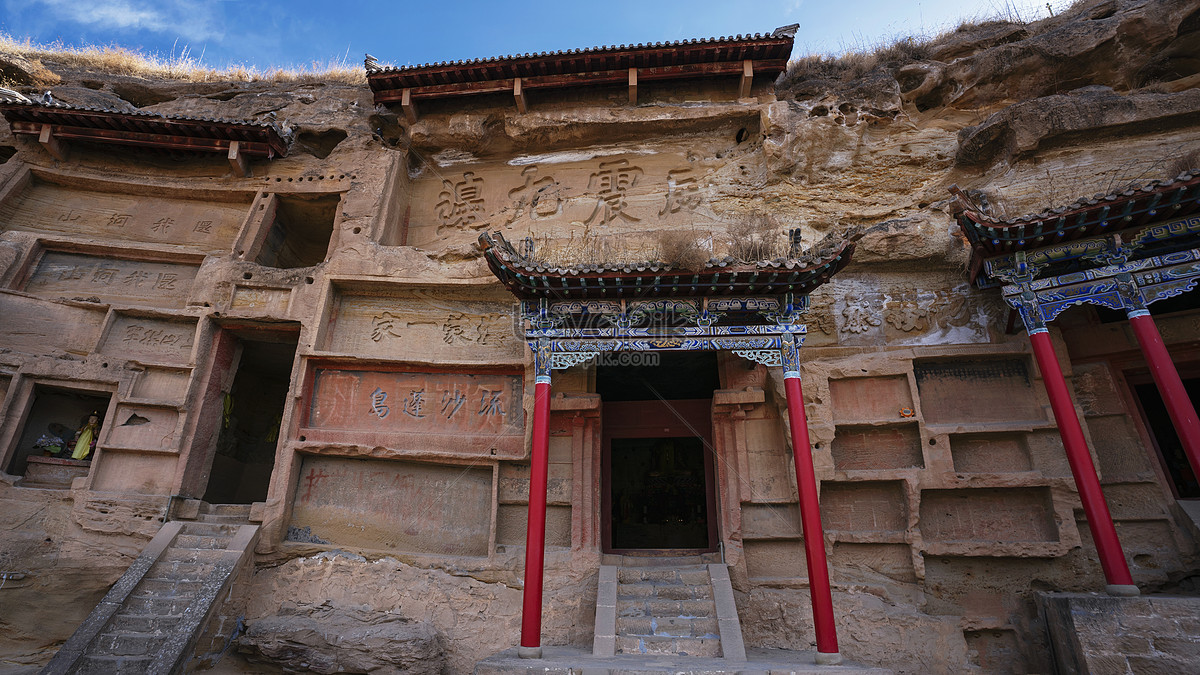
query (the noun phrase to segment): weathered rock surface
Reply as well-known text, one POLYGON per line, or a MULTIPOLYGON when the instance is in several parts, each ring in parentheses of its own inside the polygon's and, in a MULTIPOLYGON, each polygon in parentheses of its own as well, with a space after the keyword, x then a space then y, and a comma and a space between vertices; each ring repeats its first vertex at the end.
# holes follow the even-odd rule
MULTIPOLYGON (((289 602, 301 607, 354 607, 358 617, 391 617, 425 627, 439 638, 450 672, 469 672, 477 660, 514 644, 519 618, 519 592, 500 584, 486 584, 467 577, 454 577, 442 571, 417 568, 387 557, 370 563, 357 556, 320 554, 312 557, 295 559, 277 567, 261 571, 255 576, 246 621, 251 627, 278 613, 278 608, 289 602)), ((343 612, 339 621, 349 620, 343 612)))
POLYGON ((967 25, 925 47, 926 54, 906 63, 882 63, 870 72, 848 83, 791 73, 784 78, 782 90, 797 100, 811 100, 834 93, 855 104, 871 99, 873 92, 895 90, 919 112, 949 105, 959 108, 979 108, 1002 102, 1042 97, 1090 85, 1108 86, 1119 91, 1129 91, 1153 82, 1167 82, 1194 75, 1200 65, 1200 42, 1194 38, 1200 27, 1200 17, 1194 4, 1181 0, 1109 0, 1079 4, 1066 13, 1027 25, 1002 20, 967 25))
POLYGON ((1173 94, 1138 92, 1123 96, 1104 86, 1092 85, 1061 95, 1055 95, 1017 103, 993 114, 981 124, 960 130, 956 161, 961 164, 978 164, 992 161, 1000 157, 1032 152, 1044 146, 1077 138, 1079 134, 1103 135, 1144 134, 1149 128, 1164 129, 1194 124, 1200 121, 1200 90, 1195 89, 1173 94))
POLYGON ((37 69, 34 63, 23 57, 15 54, 0 54, 0 84, 6 84, 10 87, 14 85, 32 85, 36 80, 37 69))
POLYGON ((282 605, 277 614, 257 619, 248 626, 246 634, 238 639, 238 649, 253 661, 263 660, 283 667, 285 672, 345 673, 392 673, 439 674, 445 665, 445 656, 436 632, 430 624, 396 615, 374 611, 369 606, 344 606, 328 601, 312 607, 288 602, 282 605))

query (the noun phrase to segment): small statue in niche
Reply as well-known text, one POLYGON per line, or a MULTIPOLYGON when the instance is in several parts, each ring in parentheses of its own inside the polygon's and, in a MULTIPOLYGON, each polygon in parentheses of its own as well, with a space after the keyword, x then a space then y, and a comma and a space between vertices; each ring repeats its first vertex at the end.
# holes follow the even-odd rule
POLYGON ((98 413, 94 411, 89 417, 85 425, 79 429, 73 440, 74 449, 70 459, 79 460, 88 460, 95 446, 100 426, 98 413))

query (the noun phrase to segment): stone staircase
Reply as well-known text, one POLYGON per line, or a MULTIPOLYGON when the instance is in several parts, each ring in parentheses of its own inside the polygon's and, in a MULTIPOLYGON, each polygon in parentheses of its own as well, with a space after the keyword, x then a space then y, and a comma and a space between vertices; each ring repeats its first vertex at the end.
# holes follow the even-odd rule
POLYGON ((42 675, 74 673, 117 675, 149 673, 160 674, 181 672, 192 657, 196 643, 207 624, 218 599, 231 588, 236 572, 251 562, 259 528, 247 523, 241 506, 219 506, 199 515, 199 521, 174 521, 166 523, 139 556, 45 668, 42 675))
POLYGON ((635 566, 601 566, 600 574, 593 655, 600 657, 627 655, 642 657, 722 658, 728 661, 745 662, 746 655, 727 569, 723 563, 635 566))

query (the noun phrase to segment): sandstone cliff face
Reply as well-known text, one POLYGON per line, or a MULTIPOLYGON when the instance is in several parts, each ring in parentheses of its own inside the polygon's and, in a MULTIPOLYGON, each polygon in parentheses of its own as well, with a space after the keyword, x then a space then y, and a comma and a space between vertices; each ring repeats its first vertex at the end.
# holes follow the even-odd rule
MULTIPOLYGON (((996 210, 1013 217, 1174 173, 1200 146, 1200 6, 1181 0, 1087 2, 1038 24, 990 23, 958 31, 920 51, 854 74, 796 72, 738 102, 721 86, 660 92, 646 104, 628 108, 619 92, 541 101, 525 114, 492 99, 428 107, 412 125, 395 111, 375 106, 366 87, 322 82, 281 86, 268 83, 155 81, 65 67, 47 57, 55 98, 72 105, 280 123, 296 138, 289 156, 256 165, 254 178, 233 177, 223 159, 191 159, 82 147, 58 163, 34 142, 0 130, 0 184, 31 166, 42 173, 31 192, 0 204, 0 273, 11 309, 100 333, 110 298, 24 284, 30 272, 19 269, 56 226, 53 217, 26 218, 34 207, 110 184, 150 201, 166 193, 220 198, 232 214, 254 209, 261 192, 344 193, 326 262, 283 270, 241 258, 235 250, 178 249, 201 260, 188 294, 150 313, 154 319, 301 323, 300 356, 394 358, 524 368, 528 357, 519 341, 478 339, 473 362, 454 350, 460 334, 437 325, 399 356, 383 357, 378 343, 318 326, 340 294, 364 306, 376 285, 453 285, 455 307, 501 298, 474 242, 482 226, 569 241, 590 219, 580 197, 595 158, 618 157, 663 189, 629 197, 641 220, 617 222, 612 232, 631 247, 652 240, 655 228, 693 228, 721 252, 732 222, 753 211, 770 211, 810 243, 850 225, 878 225, 860 242, 852 265, 813 295, 804 369, 806 400, 826 514, 843 652, 851 658, 908 672, 1023 672, 1049 669, 1031 589, 1091 590, 1101 578, 1051 423, 1035 372, 1003 381, 996 405, 1008 394, 1031 401, 1019 429, 937 417, 916 398, 957 405, 956 395, 917 389, 918 372, 943 360, 1025 356, 1025 339, 1005 334, 1006 310, 994 295, 968 288, 964 269, 969 253, 947 209, 949 184, 984 192, 996 210), (486 195, 507 197, 552 175, 561 187, 489 212, 475 226, 445 227, 430 213, 445 185, 478 178, 486 195), (998 522, 1030 537, 1008 543, 986 533, 963 532, 937 514, 971 490, 986 492, 976 514, 1017 502, 998 522), (878 445, 877 467, 853 464, 847 433, 868 453, 878 445), (963 469, 986 454, 1012 466, 963 469), (686 184, 685 209, 662 195, 686 184), (986 437, 988 451, 971 454, 975 437, 986 437)), ((321 547, 286 540, 303 460, 276 466, 264 523, 265 550, 245 618, 261 656, 287 642, 285 627, 263 634, 281 615, 309 617, 337 606, 339 627, 394 614, 451 673, 469 672, 474 661, 517 642, 527 465, 507 460, 496 465, 496 523, 479 537, 486 554, 450 557, 388 551, 388 541, 355 539, 351 521, 318 533, 365 556, 316 554, 321 547)), ((32 571, 21 583, 0 590, 0 653, 6 661, 32 670, 63 641, 154 530, 169 497, 158 478, 177 469, 130 462, 128 470, 94 477, 89 489, 43 492, 0 484, 0 525, 9 535, 0 568, 32 571)), ((792 523, 782 380, 765 368, 722 362, 724 386, 760 396, 726 415, 740 431, 749 474, 726 551, 749 646, 805 649, 814 644, 807 597, 793 567, 804 557, 792 523)), ((1108 366, 1079 364, 1073 380, 1137 581, 1147 588, 1169 585, 1196 571, 1194 534, 1177 520, 1108 366)), ((595 590, 596 536, 572 509, 571 417, 564 412, 553 452, 566 460, 553 472, 545 636, 550 644, 589 644, 595 590)), ((146 367, 131 355, 84 348, 50 329, 0 345, 0 425, 16 423, 17 373, 49 381, 106 382, 124 392, 146 367)), ((404 458, 386 443, 320 444, 303 439, 298 412, 284 418, 288 457, 320 453, 340 459, 404 458)), ((9 85, 31 94, 41 90, 36 64, 0 55, 0 72, 9 85)), ((568 370, 554 385, 569 395, 588 391, 588 373, 568 370)), ((1196 336, 1186 316, 1163 328, 1177 344, 1196 336)), ((1065 325, 1064 362, 1089 328, 1065 325)), ((492 474, 464 478, 463 486, 491 495, 492 474)), ((79 236, 79 246, 114 245, 110 231, 79 236)), ((421 296, 388 291, 388 306, 416 306, 421 296)), ((209 362, 209 347, 202 346, 180 366, 209 362)))

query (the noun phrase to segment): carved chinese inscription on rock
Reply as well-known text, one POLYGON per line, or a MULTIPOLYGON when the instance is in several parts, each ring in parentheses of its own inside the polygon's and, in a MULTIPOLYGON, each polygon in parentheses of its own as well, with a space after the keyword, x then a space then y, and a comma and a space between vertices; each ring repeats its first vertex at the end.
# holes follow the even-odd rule
POLYGON ((483 180, 470 171, 464 172, 458 181, 443 180, 443 188, 436 206, 437 215, 440 225, 438 229, 440 233, 443 228, 451 228, 461 226, 472 226, 482 219, 485 201, 482 195, 483 180))
POLYGON ((660 216, 685 210, 691 211, 696 209, 703 201, 703 196, 699 189, 699 186, 691 168, 669 170, 667 176, 667 190, 663 209, 659 211, 660 216))
POLYGON ((904 294, 888 303, 884 315, 885 320, 896 329, 906 332, 919 331, 925 331, 929 326, 929 318, 932 311, 931 304, 932 300, 924 302, 914 293, 904 293, 904 294))
POLYGON ((518 157, 507 163, 476 162, 432 171, 413 179, 409 200, 412 217, 407 226, 407 242, 417 246, 473 239, 481 228, 509 230, 511 239, 550 234, 556 227, 570 223, 605 228, 605 233, 648 238, 653 230, 680 226, 724 227, 724 220, 709 207, 710 177, 731 160, 728 149, 714 139, 707 148, 703 140, 689 139, 686 149, 668 143, 657 149, 641 148, 629 154, 614 154, 608 149, 551 153, 534 157, 518 157))
POLYGON ((51 234, 84 235, 96 238, 180 246, 204 253, 227 253, 250 204, 251 195, 235 195, 236 201, 204 201, 174 197, 152 196, 134 196, 82 190, 36 181, 32 186, 0 208, 0 228, 51 234))
POLYGON ((110 326, 104 338, 100 351, 153 362, 176 363, 186 363, 190 360, 196 325, 195 320, 170 320, 122 315, 116 318, 110 326))
POLYGON ((539 168, 535 165, 530 165, 521 170, 522 184, 508 191, 509 204, 506 208, 508 216, 504 224, 509 224, 524 216, 534 221, 561 213, 563 203, 560 193, 561 186, 550 175, 538 177, 539 168))
POLYGON ((165 307, 183 307, 198 268, 189 265, 104 258, 86 255, 51 251, 44 255, 26 285, 24 291, 44 297, 85 298, 108 302, 123 302, 165 307))
POLYGON ((379 296, 344 294, 337 299, 337 318, 326 341, 325 350, 390 358, 428 361, 439 358, 455 359, 460 361, 515 362, 521 358, 523 342, 514 336, 511 304, 452 298, 433 294, 397 296, 379 296))
POLYGON ((230 309, 262 313, 272 313, 281 314, 287 311, 291 296, 291 290, 286 288, 276 288, 256 287, 237 285, 230 303, 230 309))
POLYGON ((523 419, 521 378, 517 375, 376 371, 320 368, 316 371, 307 427, 315 429, 379 432, 496 435, 519 435, 523 433, 523 419))
POLYGON ((627 193, 636 186, 644 171, 639 167, 630 165, 629 160, 622 159, 606 162, 600 162, 598 170, 589 176, 588 189, 589 193, 595 195, 596 203, 592 212, 584 221, 589 224, 595 223, 606 225, 618 218, 631 222, 637 222, 641 220, 628 212, 627 193))
POLYGON ((857 334, 866 332, 882 324, 882 320, 877 316, 877 308, 866 299, 855 293, 848 293, 845 298, 845 305, 841 312, 844 319, 841 330, 846 333, 857 334))

